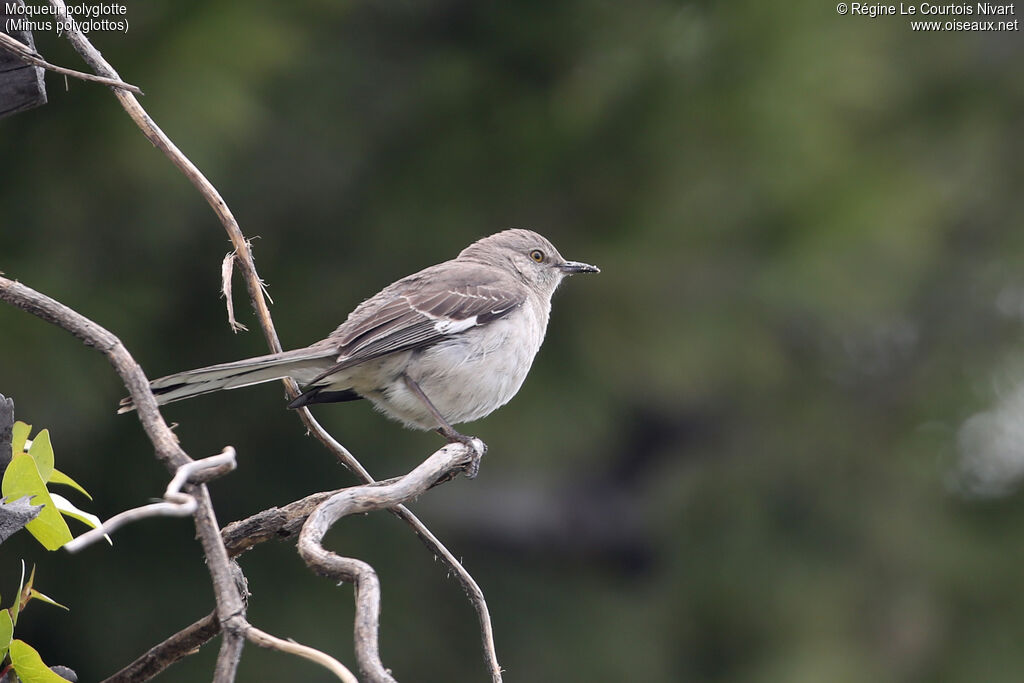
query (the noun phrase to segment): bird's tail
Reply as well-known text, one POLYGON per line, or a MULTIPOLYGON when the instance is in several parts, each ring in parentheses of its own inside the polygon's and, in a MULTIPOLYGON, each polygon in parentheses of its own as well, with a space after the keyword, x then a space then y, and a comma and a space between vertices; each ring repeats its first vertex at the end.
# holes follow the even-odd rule
MULTIPOLYGON (((310 347, 277 354, 273 354, 191 370, 153 380, 150 385, 159 405, 165 404, 212 392, 243 387, 289 377, 303 383, 321 373, 323 369, 334 363, 338 355, 333 347, 310 347)), ((130 396, 120 402, 119 413, 131 412, 135 407, 130 396)))

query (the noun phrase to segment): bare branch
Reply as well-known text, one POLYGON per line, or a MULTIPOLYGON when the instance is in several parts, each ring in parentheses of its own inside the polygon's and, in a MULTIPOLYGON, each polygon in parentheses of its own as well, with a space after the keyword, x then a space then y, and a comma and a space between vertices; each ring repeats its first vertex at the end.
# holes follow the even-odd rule
MULTIPOLYGON (((153 647, 132 663, 100 683, 134 683, 154 678, 167 668, 181 659, 196 652, 202 646, 222 631, 214 611, 153 647)), ((333 673, 345 683, 357 683, 357 679, 347 667, 326 653, 290 640, 280 639, 257 628, 246 622, 242 626, 245 638, 257 646, 299 656, 321 665, 333 673)))
MULTIPOLYGON (((236 624, 233 624, 231 628, 223 628, 223 635, 220 649, 214 671, 214 683, 233 683, 236 677, 237 669, 240 662, 242 650, 245 643, 244 630, 246 623, 240 614, 236 624)), ((226 624, 222 622, 222 628, 226 624)))
MULTIPOLYGON (((493 683, 501 683, 502 677, 494 640, 493 629, 488 607, 482 590, 469 572, 461 563, 415 514, 402 504, 390 508, 389 512, 408 524, 417 536, 437 558, 449 566, 452 573, 459 582, 477 614, 481 635, 484 654, 493 683)), ((296 411, 309 431, 351 471, 365 484, 375 483, 372 477, 351 453, 322 427, 307 408, 303 407, 296 411)))
POLYGON ((0 48, 9 52, 25 63, 64 75, 73 77, 77 79, 103 84, 115 88, 126 90, 140 95, 144 94, 141 88, 118 79, 105 77, 74 70, 49 63, 43 57, 30 47, 5 33, 0 32, 0 48))
MULTIPOLYGON (((360 668, 364 676, 375 683, 395 683, 393 678, 380 661, 378 645, 380 594, 379 580, 371 566, 359 560, 342 557, 323 548, 321 539, 335 522, 348 514, 369 512, 399 505, 423 493, 438 481, 454 472, 463 471, 473 460, 470 446, 454 442, 443 447, 406 475, 386 484, 352 487, 335 494, 317 507, 303 526, 298 545, 299 551, 309 567, 319 574, 335 580, 354 583, 356 587, 355 649, 360 668)), ((483 443, 475 439, 476 452, 483 452, 483 443)))
POLYGON ((314 494, 279 508, 275 507, 262 511, 245 519, 231 523, 222 530, 222 536, 230 556, 235 558, 258 544, 271 540, 289 540, 296 537, 308 517, 317 506, 339 491, 328 491, 314 494))
MULTIPOLYGON (((314 510, 327 499, 345 489, 315 493, 281 507, 272 507, 257 513, 247 518, 229 524, 221 530, 224 542, 230 556, 235 558, 257 545, 272 540, 289 540, 296 539, 303 525, 314 510)), ((385 486, 398 481, 402 477, 397 477, 388 480, 372 482, 367 486, 385 486)))
POLYGON ((236 466, 235 449, 229 446, 220 454, 200 460, 186 463, 179 467, 164 493, 164 501, 127 510, 112 517, 102 524, 65 544, 64 548, 69 552, 74 553, 106 536, 125 524, 156 516, 191 516, 197 508, 197 502, 194 496, 181 492, 181 488, 197 473, 204 470, 218 470, 222 472, 234 470, 236 466))
MULTIPOLYGON (((404 505, 398 505, 387 510, 409 525, 417 536, 437 558, 449 566, 452 573, 459 582, 477 614, 484 654, 493 683, 501 683, 502 677, 494 641, 493 628, 486 600, 482 590, 469 572, 420 519, 404 505)), ((318 493, 280 508, 272 508, 241 521, 230 524, 224 530, 225 542, 232 556, 245 552, 254 545, 275 538, 280 540, 287 539, 297 533, 311 511, 332 493, 318 493)), ((348 450, 331 436, 315 419, 307 408, 300 408, 297 412, 311 433, 339 458, 345 466, 366 484, 377 483, 348 450)))
MULTIPOLYGON (((235 558, 259 544, 272 540, 292 540, 298 535, 309 515, 322 503, 345 489, 316 493, 281 507, 273 507, 227 525, 221 532, 229 555, 235 558)), ((494 653, 493 637, 487 606, 482 592, 469 574, 456 559, 406 507, 400 506, 388 510, 411 525, 419 537, 436 554, 446 553, 442 560, 461 571, 456 573, 474 607, 484 615, 481 621, 486 653, 494 653)), ((150 662, 155 661, 163 664, 150 677, 189 653, 181 652, 180 640, 197 630, 202 620, 153 648, 125 670, 133 670, 147 665, 146 671, 151 670, 150 662)), ((211 629, 201 631, 202 638, 188 641, 192 650, 219 634, 219 625, 215 624, 211 629)), ((489 662, 494 680, 501 681, 500 670, 496 658, 490 657, 489 662)), ((374 482, 372 486, 385 486, 397 482, 401 477, 386 481, 374 482)), ((127 679, 110 679, 119 682, 127 679)))
MULTIPOLYGON (((320 504, 335 494, 337 490, 313 494, 280 508, 274 507, 260 512, 246 519, 231 523, 223 529, 222 536, 229 554, 233 559, 258 544, 271 540, 289 540, 296 537, 311 512, 320 504)), ((221 632, 215 611, 151 648, 136 660, 103 683, 126 683, 151 679, 176 662, 192 653, 221 632)), ((248 624, 245 637, 259 646, 267 646, 250 630, 255 628, 248 624)), ((257 634, 263 632, 256 629, 257 634)))

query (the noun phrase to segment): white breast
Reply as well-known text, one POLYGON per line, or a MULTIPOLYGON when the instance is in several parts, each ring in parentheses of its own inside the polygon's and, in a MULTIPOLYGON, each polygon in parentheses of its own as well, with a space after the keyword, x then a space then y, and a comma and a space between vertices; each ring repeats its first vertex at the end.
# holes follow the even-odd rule
MULTIPOLYGON (((461 331, 450 339, 418 352, 408 360, 407 371, 450 424, 457 424, 482 418, 509 401, 521 387, 544 338, 550 310, 550 303, 529 297, 523 306, 505 318, 461 331)), ((429 430, 438 426, 420 400, 410 393, 402 382, 396 382, 382 391, 368 397, 379 409, 411 426, 429 430)))

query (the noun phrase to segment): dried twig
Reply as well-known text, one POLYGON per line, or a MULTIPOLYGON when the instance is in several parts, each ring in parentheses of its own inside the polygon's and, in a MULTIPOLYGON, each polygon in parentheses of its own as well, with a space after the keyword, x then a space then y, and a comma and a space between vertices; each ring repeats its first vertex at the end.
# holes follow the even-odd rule
MULTIPOLYGON (((125 668, 106 679, 101 683, 132 683, 153 678, 177 661, 195 652, 202 646, 221 632, 220 624, 214 612, 193 623, 155 646, 125 668)), ((241 629, 245 638, 258 646, 276 650, 308 659, 323 666, 345 683, 358 683, 349 669, 332 657, 321 651, 289 640, 280 639, 253 626, 247 622, 242 622, 241 629)))
POLYGON ((222 473, 236 469, 235 449, 229 446, 219 454, 181 465, 165 490, 163 502, 154 503, 124 511, 112 517, 99 526, 77 537, 63 546, 69 552, 74 553, 111 533, 124 524, 155 516, 191 516, 196 510, 198 503, 193 495, 181 492, 181 488, 196 474, 204 470, 217 470, 222 473))
MULTIPOLYGON (((378 630, 380 599, 380 586, 376 574, 370 565, 357 559, 342 557, 323 548, 322 539, 331 526, 343 516, 394 507, 420 495, 441 479, 468 466, 472 459, 471 447, 460 443, 445 445, 408 474, 385 485, 367 485, 349 488, 335 494, 317 507, 303 526, 298 545, 299 551, 308 566, 317 573, 337 581, 353 582, 356 588, 355 651, 363 676, 375 683, 394 683, 394 679, 380 661, 378 646, 378 630)), ((478 453, 483 451, 483 443, 476 439, 474 445, 478 453)))
POLYGON ((77 79, 103 84, 113 88, 126 90, 136 94, 143 95, 143 91, 138 87, 116 78, 108 78, 55 65, 47 61, 37 52, 27 45, 0 31, 0 48, 9 52, 25 63, 64 75, 73 77, 77 79))
POLYGON ((230 556, 235 558, 258 544, 271 540, 291 540, 296 538, 307 518, 317 506, 339 491, 332 491, 316 493, 282 507, 273 507, 255 514, 245 519, 231 523, 222 530, 222 536, 230 556))
MULTIPOLYGON (((482 590, 470 573, 462 564, 419 518, 404 505, 396 505, 388 511, 408 524, 417 536, 437 558, 446 564, 460 584, 476 613, 480 629, 484 655, 493 683, 501 683, 502 677, 494 640, 493 627, 485 597, 482 590)), ((377 483, 349 451, 323 428, 307 408, 303 407, 296 411, 311 434, 333 453, 359 479, 366 485, 377 483)), ((298 396, 297 387, 295 393, 290 395, 298 396)))
MULTIPOLYGON (((281 507, 273 507, 228 525, 221 531, 225 546, 230 556, 235 558, 259 544, 273 540, 289 541, 296 539, 308 517, 321 503, 346 489, 316 493, 281 507)), ((153 647, 123 671, 145 671, 147 680, 215 637, 221 631, 215 619, 211 625, 207 622, 213 617, 207 616, 153 647)), ((423 524, 402 505, 387 510, 406 520, 400 512, 407 512, 416 534, 425 533, 427 537, 419 536, 428 544, 432 542, 444 552, 449 552, 430 533, 423 524)), ((486 611, 487 607, 480 590, 467 572, 463 569, 471 584, 466 592, 475 606, 486 611)), ((490 622, 488 617, 482 621, 488 628, 482 632, 486 644, 489 640, 493 652, 493 637, 489 629, 490 622)), ((125 683, 134 679, 130 677, 120 678, 119 674, 103 683, 125 683)), ((386 481, 374 482, 370 486, 388 486, 402 479, 397 477, 386 481)), ((461 568, 461 564, 453 557, 447 563, 461 568)), ((492 666, 497 670, 497 661, 492 666)))
MULTIPOLYGON (((271 508, 229 525, 222 531, 225 547, 233 558, 260 543, 273 539, 290 540, 304 527, 306 536, 306 547, 299 550, 313 569, 336 580, 346 580, 356 583, 358 600, 355 634, 357 656, 361 667, 371 681, 392 681, 380 661, 377 646, 377 631, 379 604, 379 583, 371 566, 358 560, 342 558, 323 549, 319 544, 325 530, 346 514, 386 509, 393 512, 396 505, 420 495, 436 483, 460 471, 470 460, 468 448, 461 444, 451 444, 444 447, 407 475, 386 481, 334 491, 317 493, 280 508, 271 508)), ((185 654, 180 651, 180 641, 197 627, 193 625, 153 648, 139 660, 156 661, 168 666, 185 654)), ((190 640, 192 647, 197 647, 217 634, 213 631, 203 631, 203 641, 190 640)), ((246 637, 252 642, 251 631, 245 629, 246 637)))
POLYGON ((258 646, 277 650, 302 657, 319 664, 330 671, 345 683, 359 683, 349 669, 335 659, 316 649, 291 641, 278 638, 250 625, 246 631, 246 638, 258 646))
POLYGON ((463 565, 429 529, 424 523, 420 520, 403 504, 388 510, 410 525, 417 536, 435 555, 450 568, 476 612, 480 629, 484 656, 493 683, 502 683, 502 670, 497 657, 493 628, 486 600, 482 590, 468 570, 463 565))
POLYGON ((221 293, 225 301, 229 326, 233 332, 248 331, 248 327, 237 321, 235 317, 232 290, 233 268, 237 255, 233 252, 227 253, 222 261, 221 272, 222 287, 221 293))

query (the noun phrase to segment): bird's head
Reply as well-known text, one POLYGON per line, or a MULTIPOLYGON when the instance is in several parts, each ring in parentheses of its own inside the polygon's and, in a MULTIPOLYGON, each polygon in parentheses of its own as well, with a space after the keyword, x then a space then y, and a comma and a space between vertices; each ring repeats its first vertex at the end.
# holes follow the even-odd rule
POLYGON ((599 269, 595 266, 579 262, 566 260, 548 240, 536 232, 524 229, 509 229, 481 239, 467 247, 460 253, 459 258, 476 261, 509 269, 526 283, 549 297, 565 277, 575 273, 599 273, 599 269))

